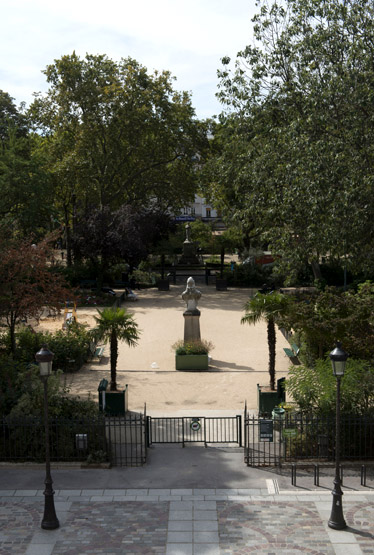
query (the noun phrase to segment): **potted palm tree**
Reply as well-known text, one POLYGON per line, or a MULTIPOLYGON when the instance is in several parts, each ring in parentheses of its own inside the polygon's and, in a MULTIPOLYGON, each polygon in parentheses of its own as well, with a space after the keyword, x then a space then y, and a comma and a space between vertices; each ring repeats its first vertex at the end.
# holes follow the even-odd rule
POLYGON ((136 346, 140 335, 140 332, 133 316, 124 309, 112 307, 103 309, 102 311, 98 310, 99 316, 95 317, 97 324, 95 331, 95 339, 110 344, 110 366, 111 370, 110 389, 105 395, 105 411, 114 414, 124 414, 126 411, 125 395, 126 389, 120 392, 117 389, 117 375, 116 377, 118 354, 118 341, 124 341, 128 346, 132 347, 136 346))
POLYGON ((273 291, 265 294, 258 293, 253 297, 248 300, 244 307, 245 313, 241 320, 242 324, 254 325, 264 319, 267 323, 267 334, 269 353, 269 360, 268 367, 270 379, 270 391, 263 390, 262 386, 258 386, 259 400, 259 413, 271 413, 274 407, 284 400, 284 392, 280 391, 281 387, 275 388, 275 371, 276 349, 276 321, 287 313, 290 301, 286 295, 273 291))

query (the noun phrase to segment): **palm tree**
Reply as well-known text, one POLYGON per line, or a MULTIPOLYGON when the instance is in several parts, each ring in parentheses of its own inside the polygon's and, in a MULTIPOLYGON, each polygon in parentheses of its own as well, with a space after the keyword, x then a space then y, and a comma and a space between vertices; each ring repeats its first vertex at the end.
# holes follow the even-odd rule
POLYGON ((275 367, 276 345, 276 333, 275 326, 276 320, 286 314, 289 304, 289 298, 284 294, 276 292, 272 292, 267 294, 258 293, 247 301, 244 308, 246 313, 241 320, 242 324, 246 323, 253 326, 261 320, 267 321, 267 332, 269 352, 269 364, 270 386, 271 390, 275 390, 275 367))
POLYGON ((98 326, 95 332, 95 339, 110 343, 110 356, 111 374, 110 391, 117 391, 116 375, 118 354, 118 341, 122 340, 129 346, 136 346, 140 335, 137 324, 134 320, 133 316, 124 309, 116 308, 106 308, 99 312, 99 317, 95 317, 98 326))

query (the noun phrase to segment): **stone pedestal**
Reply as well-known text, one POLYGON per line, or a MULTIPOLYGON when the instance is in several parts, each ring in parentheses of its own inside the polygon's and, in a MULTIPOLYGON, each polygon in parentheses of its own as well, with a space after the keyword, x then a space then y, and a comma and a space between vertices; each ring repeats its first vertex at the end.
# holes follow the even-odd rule
POLYGON ((183 313, 184 319, 184 342, 198 341, 201 339, 200 332, 200 322, 199 324, 200 316, 200 311, 196 309, 197 310, 187 310, 183 313))

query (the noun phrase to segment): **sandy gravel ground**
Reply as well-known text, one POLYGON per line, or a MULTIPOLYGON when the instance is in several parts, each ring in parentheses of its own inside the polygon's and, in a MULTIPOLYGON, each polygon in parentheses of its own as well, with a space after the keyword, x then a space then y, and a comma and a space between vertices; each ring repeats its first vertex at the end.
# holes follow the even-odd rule
MULTIPOLYGON (((172 345, 179 339, 183 339, 185 305, 181 297, 184 286, 171 286, 170 292, 160 292, 155 289, 139 291, 137 302, 126 302, 123 306, 133 314, 142 332, 138 346, 133 349, 122 343, 120 347, 117 379, 119 386, 129 385, 129 409, 134 410, 143 410, 145 402, 149 414, 178 413, 200 410, 237 412, 243 410, 245 400, 251 410, 257 408, 257 384, 268 385, 268 353, 266 323, 262 322, 254 326, 240 325, 244 304, 253 290, 245 289, 231 289, 225 292, 218 292, 211 286, 198 285, 202 295, 198 305, 201 312, 200 325, 202 338, 212 341, 215 347, 210 354, 212 358, 208 372, 176 371, 172 345)), ((98 383, 104 377, 109 379, 109 347, 107 344, 101 363, 86 364, 78 373, 65 375, 71 394, 83 396, 91 395, 96 401, 98 383)), ((278 330, 276 362, 277 378, 287 375, 289 362, 282 349, 289 344, 278 330)), ((83 308, 78 311, 78 322, 94 326, 95 308, 83 308)), ((45 319, 39 324, 44 328, 61 328, 62 318, 54 320, 45 319)))

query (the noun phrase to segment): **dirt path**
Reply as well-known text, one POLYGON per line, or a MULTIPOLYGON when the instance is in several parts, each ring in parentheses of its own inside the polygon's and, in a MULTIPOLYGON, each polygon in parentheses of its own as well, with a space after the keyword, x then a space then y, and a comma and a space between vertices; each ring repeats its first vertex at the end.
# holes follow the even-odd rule
MULTIPOLYGON (((257 408, 257 384, 268 385, 268 351, 266 331, 266 323, 260 323, 255 326, 240 325, 244 304, 252 290, 247 289, 233 289, 226 292, 218 292, 212 287, 198 286, 202 293, 199 305, 201 312, 200 324, 202 338, 212 341, 215 347, 211 353, 209 372, 181 372, 175 370, 174 354, 171 345, 183 337, 183 312, 185 308, 181 296, 184 286, 171 286, 170 292, 160 292, 154 289, 139 291, 139 301, 122 305, 134 315, 142 332, 138 347, 132 349, 121 343, 118 364, 118 383, 121 388, 129 384, 129 405, 131 410, 142 410, 146 402, 148 412, 170 412, 193 409, 237 411, 242 410, 246 399, 250 409, 257 408)), ((66 382, 72 394, 83 396, 91 395, 96 401, 98 383, 104 377, 109 379, 109 347, 106 346, 101 363, 88 364, 77 373, 66 375, 66 382)), ((282 349, 289 344, 278 330, 276 360, 277 378, 287 375, 289 362, 282 349)), ((94 326, 95 308, 85 308, 78 311, 79 322, 94 326)), ((59 321, 42 320, 40 325, 49 329, 61 327, 62 317, 59 321)))

